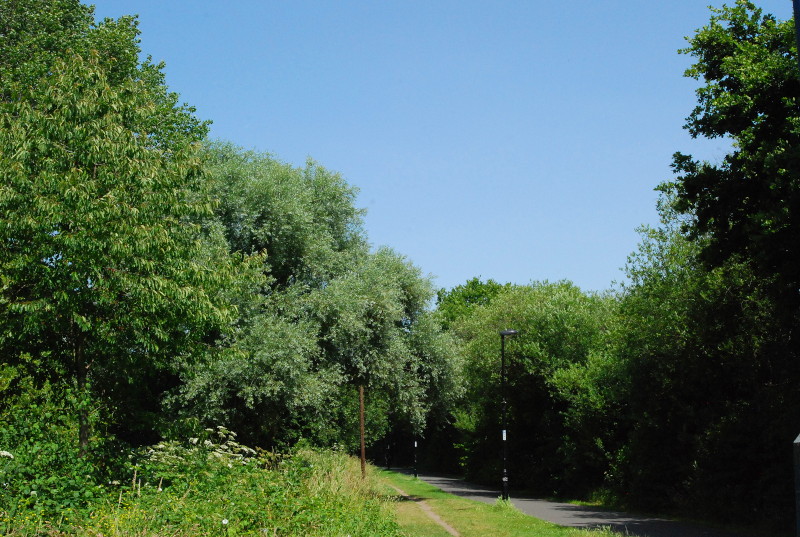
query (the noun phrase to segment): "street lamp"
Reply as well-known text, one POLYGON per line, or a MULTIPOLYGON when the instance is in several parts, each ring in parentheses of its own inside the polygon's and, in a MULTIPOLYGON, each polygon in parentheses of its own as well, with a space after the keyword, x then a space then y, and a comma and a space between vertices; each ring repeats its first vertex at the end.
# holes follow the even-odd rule
POLYGON ((508 500, 508 477, 506 464, 507 456, 507 435, 506 412, 507 403, 505 373, 505 337, 517 335, 518 331, 507 329, 499 332, 501 337, 501 386, 502 408, 502 500, 508 500))

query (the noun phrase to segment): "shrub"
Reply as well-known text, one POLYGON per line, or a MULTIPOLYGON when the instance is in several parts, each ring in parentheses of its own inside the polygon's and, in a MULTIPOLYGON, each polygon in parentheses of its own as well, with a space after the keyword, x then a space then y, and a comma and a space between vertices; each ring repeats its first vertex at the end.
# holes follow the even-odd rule
MULTIPOLYGON (((236 442, 234 434, 222 427, 205 430, 204 435, 184 442, 170 441, 140 450, 131 458, 133 475, 117 487, 113 497, 108 496, 94 503, 92 511, 76 522, 37 519, 38 532, 51 535, 69 534, 114 536, 131 535, 143 536, 154 535, 189 536, 222 535, 229 537, 239 535, 394 537, 401 535, 389 507, 376 493, 376 476, 369 474, 366 480, 361 479, 358 461, 338 451, 315 451, 301 446, 285 455, 253 450, 236 442)), ((16 519, 10 527, 10 534, 30 534, 31 523, 16 519)))

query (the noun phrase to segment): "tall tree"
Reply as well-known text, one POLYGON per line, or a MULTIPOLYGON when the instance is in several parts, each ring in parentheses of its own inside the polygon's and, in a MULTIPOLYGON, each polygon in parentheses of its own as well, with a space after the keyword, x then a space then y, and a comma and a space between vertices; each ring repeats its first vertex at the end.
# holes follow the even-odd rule
POLYGON ((356 190, 339 175, 310 160, 301 168, 294 167, 267 154, 243 150, 227 143, 217 142, 206 145, 206 167, 215 195, 221 201, 216 213, 223 226, 231 251, 244 255, 263 253, 264 269, 272 277, 271 288, 279 289, 296 284, 318 289, 337 275, 347 272, 368 250, 362 221, 363 211, 355 207, 356 190))
MULTIPOLYGON (((789 457, 780 455, 796 434, 797 389, 785 379, 797 378, 800 322, 800 158, 800 95, 794 22, 777 20, 749 1, 739 0, 734 5, 712 10, 710 22, 688 39, 689 47, 682 51, 696 59, 685 75, 700 81, 698 103, 685 124, 693 137, 728 138, 733 142, 729 153, 718 163, 702 162, 678 153, 672 162, 678 178, 664 189, 678 194, 674 207, 688 219, 684 225, 703 265, 695 275, 684 272, 687 286, 658 285, 652 278, 633 295, 629 304, 648 307, 641 293, 663 290, 673 297, 667 310, 682 329, 672 344, 660 348, 667 353, 638 351, 643 364, 654 358, 658 365, 645 374, 646 366, 631 372, 645 384, 656 382, 666 403, 658 412, 642 399, 638 415, 662 416, 659 427, 671 422, 679 432, 680 444, 666 459, 679 471, 658 471, 661 477, 684 474, 685 478, 670 482, 678 498, 719 498, 720 505, 708 500, 697 502, 726 515, 752 513, 765 518, 783 519, 772 510, 790 496, 789 457), (692 396, 691 383, 709 395, 699 402, 692 396), (745 460, 759 460, 757 473, 745 460), (669 381, 669 374, 680 375, 681 382, 669 381), (708 496, 709 489, 725 492, 708 496), (770 499, 756 503, 754 497, 770 499)), ((640 427, 634 441, 640 447, 661 445, 654 428, 640 427)), ((635 333, 655 335, 644 328, 635 333)), ((649 456, 641 451, 642 462, 649 456)))
MULTIPOLYGON (((197 220, 211 213, 211 202, 203 191, 197 147, 191 137, 175 138, 166 152, 163 141, 148 136, 159 105, 146 81, 129 79, 113 86, 96 52, 85 58, 78 55, 54 62, 45 76, 32 86, 21 82, 8 86, 11 99, 0 104, 0 271, 0 344, 7 359, 22 352, 39 355, 52 374, 67 374, 85 399, 90 394, 111 402, 111 410, 122 408, 119 398, 136 393, 131 385, 146 394, 148 381, 158 382, 159 372, 170 371, 175 357, 191 353, 211 328, 219 328, 230 316, 216 298, 225 270, 204 247, 197 220)), ((87 446, 89 432, 83 419, 79 444, 87 446)))
POLYGON ((239 274, 243 287, 230 298, 237 304, 239 316, 227 341, 229 349, 184 371, 183 396, 188 400, 188 410, 208 421, 221 421, 240 431, 249 441, 282 447, 303 438, 322 445, 357 445, 357 384, 368 387, 366 417, 368 434, 374 439, 393 424, 419 430, 430 415, 442 416, 449 395, 458 389, 454 383, 455 360, 449 341, 425 310, 432 294, 430 283, 410 262, 386 248, 370 254, 361 220, 362 211, 354 207, 355 191, 341 176, 311 161, 298 169, 267 154, 245 151, 230 144, 217 142, 206 145, 207 169, 214 193, 221 200, 215 214, 235 258, 245 260, 239 274))
POLYGON ((594 452, 588 453, 564 442, 566 431, 564 414, 565 406, 554 385, 559 372, 584 363, 604 348, 604 332, 614 302, 610 298, 586 294, 569 282, 544 283, 512 287, 498 294, 486 305, 474 307, 450 328, 461 343, 465 361, 466 396, 457 414, 457 425, 461 431, 468 473, 479 479, 493 481, 499 479, 497 449, 499 445, 500 387, 500 330, 514 329, 520 332, 506 342, 508 406, 509 451, 515 455, 509 459, 509 469, 514 479, 512 486, 536 487, 545 492, 556 490, 573 493, 590 482, 596 483, 602 474, 594 452))
POLYGON ((738 0, 734 6, 713 9, 710 23, 689 39, 689 47, 682 51, 696 58, 696 62, 685 75, 702 81, 703 85, 697 90, 698 104, 688 119, 686 127, 692 135, 711 138, 728 137, 734 146, 720 163, 700 162, 686 155, 675 154, 673 166, 677 173, 678 209, 695 217, 691 227, 695 237, 704 237, 703 258, 710 266, 720 266, 728 260, 745 260, 764 278, 770 281, 773 296, 786 307, 789 319, 795 314, 800 303, 800 184, 800 83, 797 70, 794 26, 792 21, 778 21, 747 0, 738 0))
MULTIPOLYGON (((421 345, 426 339, 414 339, 417 324, 425 317, 425 308, 433 293, 430 281, 422 277, 418 269, 393 251, 383 248, 367 257, 351 271, 332 282, 313 299, 313 311, 320 327, 320 343, 326 360, 338 367, 352 387, 367 387, 377 394, 381 393, 401 404, 396 405, 418 428, 422 426, 427 409, 425 393, 431 379, 421 364, 425 351, 430 351, 429 356, 449 358, 447 355, 421 345)), ((389 424, 384 416, 381 430, 373 438, 382 436, 389 424)), ((429 329, 430 325, 423 322, 422 327, 429 329)))
MULTIPOLYGON (((710 270, 698 257, 704 241, 687 237, 682 231, 685 215, 676 214, 669 189, 661 200, 662 226, 642 229, 642 241, 626 267, 630 280, 621 294, 618 324, 611 335, 613 359, 585 372, 584 399, 598 392, 605 408, 616 408, 616 432, 606 444, 611 451, 608 486, 625 493, 630 503, 645 508, 675 506, 697 516, 733 520, 768 520, 775 525, 786 523, 791 495, 791 458, 787 447, 795 436, 798 394, 792 380, 798 376, 798 364, 787 347, 787 332, 777 321, 777 307, 768 292, 768 284, 748 263, 731 261, 710 270)), ((592 419, 577 396, 576 414, 592 419)))
POLYGON ((338 175, 311 161, 299 169, 268 154, 247 151, 225 142, 206 143, 203 153, 206 173, 213 195, 220 201, 214 213, 231 255, 242 263, 237 270, 238 285, 230 290, 230 301, 238 305, 238 317, 225 342, 225 351, 184 369, 184 385, 175 403, 209 423, 223 423, 238 431, 247 442, 283 447, 303 438, 325 445, 340 442, 336 410, 343 378, 338 366, 323 359, 319 343, 319 325, 312 312, 313 297, 355 266, 369 253, 361 221, 361 211, 354 206, 355 190, 338 175))

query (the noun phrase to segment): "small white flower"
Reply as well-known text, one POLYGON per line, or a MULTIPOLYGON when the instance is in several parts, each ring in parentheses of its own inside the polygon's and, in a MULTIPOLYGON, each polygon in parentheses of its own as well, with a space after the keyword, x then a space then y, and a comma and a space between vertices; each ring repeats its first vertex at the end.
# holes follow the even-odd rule
POLYGON ((14 459, 14 458, 13 454, 7 451, 0 451, 0 457, 5 457, 10 459, 14 459))
POLYGON ((227 525, 228 524, 228 520, 227 519, 223 519, 222 522, 223 525, 227 525))

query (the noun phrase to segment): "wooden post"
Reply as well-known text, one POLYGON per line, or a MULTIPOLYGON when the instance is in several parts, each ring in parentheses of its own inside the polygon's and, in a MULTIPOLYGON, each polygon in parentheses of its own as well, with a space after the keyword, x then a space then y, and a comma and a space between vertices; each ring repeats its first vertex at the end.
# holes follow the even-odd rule
POLYGON ((359 403, 360 407, 359 409, 360 431, 360 455, 362 479, 366 477, 365 441, 365 416, 364 393, 364 386, 359 384, 359 403))

